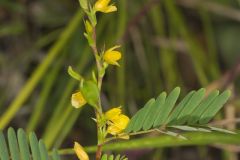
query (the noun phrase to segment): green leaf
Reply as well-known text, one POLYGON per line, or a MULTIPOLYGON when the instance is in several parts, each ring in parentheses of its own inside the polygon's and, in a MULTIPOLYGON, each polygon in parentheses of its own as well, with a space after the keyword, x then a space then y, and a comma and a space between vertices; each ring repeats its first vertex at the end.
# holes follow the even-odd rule
POLYGON ((69 66, 68 69, 68 74, 73 78, 79 81, 83 79, 82 76, 81 76, 76 72, 73 70, 71 66, 69 66))
POLYGON ((126 160, 128 159, 124 157, 126 156, 121 156, 119 153, 118 155, 114 157, 114 155, 107 156, 109 155, 105 154, 101 157, 101 160, 126 160))
POLYGON ((114 156, 112 155, 111 154, 108 158, 108 160, 114 160, 114 156))
POLYGON ((196 91, 192 91, 188 93, 187 96, 185 96, 183 100, 179 103, 170 116, 168 120, 168 124, 167 122, 168 125, 175 124, 176 124, 177 118, 183 109, 189 101, 195 92, 196 91))
POLYGON ((203 89, 199 89, 196 93, 195 92, 192 96, 189 101, 184 107, 181 112, 178 116, 177 120, 177 124, 181 125, 185 123, 186 122, 188 118, 196 107, 198 106, 204 97, 205 93, 205 89, 201 88, 203 89))
POLYGON ((21 159, 24 160, 30 160, 30 155, 32 154, 30 154, 28 142, 27 137, 23 129, 19 129, 17 133, 18 137, 19 147, 21 155, 21 159))
POLYGON ((61 159, 56 149, 53 149, 52 158, 54 160, 61 160, 61 159))
POLYGON ((156 112, 158 112, 156 119, 153 125, 153 127, 155 127, 163 125, 165 122, 166 124, 167 119, 175 104, 179 96, 180 92, 180 88, 178 87, 176 87, 169 95, 166 100, 164 104, 165 105, 160 106, 156 112))
POLYGON ((204 111, 208 108, 209 108, 209 106, 219 94, 219 91, 217 90, 212 92, 211 92, 208 97, 205 98, 202 102, 193 112, 192 114, 191 112, 191 115, 188 120, 188 124, 196 124, 199 119, 199 115, 202 115, 204 111))
POLYGON ((152 102, 156 100, 152 99, 151 99, 144 105, 143 109, 142 107, 131 119, 126 129, 125 128, 125 133, 129 133, 135 130, 137 131, 136 128, 138 128, 139 124, 137 124, 141 117, 140 116, 145 113, 143 113, 145 109, 144 107, 145 107, 150 105, 148 104, 152 104, 152 102))
POLYGON ((174 128, 185 131, 189 131, 194 132, 192 131, 197 132, 195 131, 204 132, 212 132, 210 130, 203 128, 188 126, 169 126, 171 129, 171 127, 174 128))
POLYGON ((128 124, 128 125, 125 130, 124 132, 127 133, 129 133, 134 130, 133 129, 134 124, 136 121, 138 117, 137 114, 139 114, 143 109, 144 108, 141 109, 133 116, 128 124))
POLYGON ((119 160, 128 160, 128 158, 127 157, 123 155, 124 156, 121 156, 119 160))
MULTIPOLYGON (((144 107, 140 109, 131 119, 126 129, 125 128, 125 133, 129 133, 133 131, 134 131, 135 122, 136 124, 139 119, 140 119, 140 115, 144 114, 141 112, 144 112, 144 107)), ((147 106, 147 104, 152 103, 150 102, 154 101, 154 99, 151 99, 144 105, 147 106)))
POLYGON ((121 155, 119 153, 115 158, 115 160, 121 160, 120 157, 121 159, 121 155))
POLYGON ((170 127, 182 130, 187 131, 197 131, 197 128, 188 126, 168 126, 170 127))
POLYGON ((225 133, 231 134, 235 134, 237 133, 224 129, 210 126, 209 127, 211 130, 220 132, 225 133))
POLYGON ((19 151, 18 144, 15 132, 13 129, 14 128, 9 128, 8 131, 8 139, 11 156, 12 160, 20 160, 20 155, 19 151))
POLYGON ((32 153, 32 156, 34 160, 41 160, 40 154, 40 150, 38 145, 38 141, 36 136, 35 133, 31 132, 29 136, 30 145, 32 153))
POLYGON ((41 160, 49 160, 48 153, 46 148, 42 140, 40 140, 39 143, 39 148, 40 152, 41 160))
POLYGON ((80 89, 82 94, 85 99, 91 106, 96 107, 98 106, 99 98, 99 90, 96 83, 92 81, 83 81, 83 84, 81 84, 80 89))
POLYGON ((159 130, 159 132, 167 135, 172 136, 176 138, 181 138, 179 139, 187 140, 187 138, 183 136, 178 133, 177 133, 170 131, 163 131, 159 130))
POLYGON ((207 124, 216 114, 223 106, 226 102, 230 96, 230 91, 224 91, 223 93, 216 98, 215 99, 203 114, 201 115, 199 123, 202 124, 207 124))
POLYGON ((211 132, 213 131, 205 128, 199 127, 197 128, 199 132, 211 132))
POLYGON ((132 128, 133 131, 136 132, 140 130, 141 130, 142 126, 147 114, 148 114, 149 110, 151 107, 151 106, 155 101, 155 99, 150 99, 145 105, 142 110, 142 111, 137 114, 138 117, 134 123, 133 127, 132 128))
POLYGON ((157 114, 156 110, 165 103, 166 96, 167 96, 166 92, 164 92, 160 94, 153 105, 151 105, 151 109, 150 107, 148 114, 147 112, 146 118, 143 124, 143 130, 147 130, 151 128, 152 127, 157 115, 157 114))
POLYGON ((0 149, 1 147, 0 152, 0 159, 5 160, 11 159, 9 157, 8 149, 7 151, 7 145, 5 139, 5 138, 2 131, 0 131, 0 149))
POLYGON ((101 159, 102 160, 108 160, 107 155, 108 154, 104 154, 101 159))
MULTIPOLYGON (((17 135, 13 128, 9 128, 8 131, 7 136, 8 134, 8 139, 9 149, 8 147, 4 136, 2 131, 0 131, 0 159, 3 160, 10 160, 8 159, 17 160, 49 160, 50 158, 46 149, 45 145, 40 139, 39 143, 38 141, 35 134, 34 133, 30 133, 29 137, 29 141, 28 142, 27 136, 23 129, 19 129, 17 133, 17 135), (30 152, 29 146, 29 142, 30 144, 31 151, 30 152)), ((60 160, 60 158, 56 151, 57 150, 55 150, 52 157, 55 160, 60 160)))
POLYGON ((167 97, 165 92, 161 93, 156 100, 153 98, 148 101, 143 108, 140 109, 131 119, 126 129, 125 128, 125 133, 129 133, 132 132, 136 134, 147 133, 155 131, 161 131, 162 133, 166 132, 169 135, 173 133, 167 131, 163 131, 164 128, 169 129, 173 128, 178 129, 184 131, 190 131, 209 132, 213 131, 207 126, 201 125, 200 124, 207 120, 207 122, 219 111, 226 102, 230 95, 230 92, 228 91, 223 92, 222 94, 218 96, 219 91, 215 91, 211 93, 208 97, 204 98, 206 89, 202 88, 197 91, 193 91, 189 92, 177 106, 178 107, 174 107, 179 96, 180 92, 180 87, 176 87, 167 97), (142 128, 145 131, 152 129, 148 132, 140 132, 142 128), (161 130, 158 129, 162 126, 161 130), (184 125, 187 123, 189 125, 184 125))

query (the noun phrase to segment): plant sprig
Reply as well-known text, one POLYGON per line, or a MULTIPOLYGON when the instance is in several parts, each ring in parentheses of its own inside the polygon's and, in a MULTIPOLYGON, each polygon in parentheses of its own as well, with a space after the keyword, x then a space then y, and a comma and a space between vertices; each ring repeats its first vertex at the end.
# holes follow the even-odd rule
MULTIPOLYGON (((121 107, 113 107, 108 111, 104 112, 102 108, 101 97, 101 92, 103 80, 106 70, 110 66, 108 65, 120 66, 118 62, 122 56, 121 52, 117 51, 120 46, 116 45, 106 50, 99 52, 97 45, 97 38, 96 34, 97 20, 96 15, 98 12, 109 13, 116 11, 117 7, 113 5, 109 5, 110 0, 97 0, 93 6, 86 0, 79 0, 81 8, 83 9, 87 17, 84 21, 85 27, 84 35, 86 38, 95 58, 97 76, 95 75, 95 71, 92 71, 92 79, 86 79, 75 71, 70 66, 68 70, 70 76, 79 81, 79 89, 76 93, 72 94, 72 104, 76 109, 88 104, 93 107, 95 111, 95 118, 91 118, 96 122, 97 130, 97 139, 98 139, 96 155, 96 160, 103 160, 108 158, 107 154, 102 156, 102 146, 110 141, 118 139, 129 139, 130 136, 155 132, 186 140, 187 138, 175 132, 175 130, 188 131, 208 132, 215 131, 226 133, 234 134, 234 132, 215 127, 209 126, 207 123, 213 118, 226 102, 230 96, 230 91, 225 91, 219 95, 219 91, 214 91, 208 96, 205 95, 205 89, 203 88, 196 91, 192 91, 187 94, 180 103, 176 105, 180 92, 180 88, 176 87, 167 97, 167 92, 163 92, 156 98, 151 99, 130 119, 122 113, 121 107)), ((80 160, 89 160, 88 156, 81 145, 77 143, 75 143, 74 149, 80 160)), ((109 159, 114 159, 112 154, 109 159)), ((115 160, 122 157, 116 156, 115 160)))
MULTIPOLYGON (((86 80, 79 74, 70 67, 69 67, 68 71, 69 75, 80 82, 79 89, 76 93, 72 94, 72 104, 75 108, 79 108, 87 104, 93 107, 95 111, 95 118, 92 119, 96 122, 97 128, 98 148, 96 154, 96 160, 100 160, 102 155, 102 145, 107 142, 107 135, 110 134, 116 136, 121 133, 127 126, 129 119, 126 115, 122 114, 121 108, 115 107, 105 113, 103 112, 100 95, 101 94, 102 82, 107 68, 110 65, 120 66, 118 62, 121 58, 122 53, 116 50, 121 46, 116 45, 106 50, 103 50, 100 54, 97 44, 97 38, 96 34, 97 20, 96 16, 97 12, 108 13, 112 12, 117 11, 117 7, 111 4, 109 6, 110 0, 97 0, 93 6, 86 0, 79 0, 81 8, 83 9, 87 17, 84 21, 85 26, 85 30, 84 35, 86 38, 95 58, 96 63, 97 77, 93 70, 93 75, 91 80, 86 80)), ((82 149, 79 144, 75 143, 75 146, 78 157, 82 160, 86 159, 86 154, 81 158, 82 149)), ((126 137, 121 138, 127 138, 126 137)))

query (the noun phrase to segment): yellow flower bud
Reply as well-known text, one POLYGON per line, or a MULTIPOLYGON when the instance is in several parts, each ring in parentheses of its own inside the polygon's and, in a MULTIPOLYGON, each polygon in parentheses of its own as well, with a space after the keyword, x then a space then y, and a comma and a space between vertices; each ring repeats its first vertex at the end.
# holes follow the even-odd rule
POLYGON ((76 154, 79 159, 80 160, 89 160, 89 158, 87 154, 84 150, 84 149, 79 143, 75 142, 74 145, 74 150, 76 154))
POLYGON ((119 66, 118 62, 117 61, 121 59, 121 52, 117 51, 115 51, 115 49, 121 47, 119 46, 115 46, 109 49, 103 54, 103 58, 106 63, 113 65, 115 65, 119 66))
POLYGON ((93 28, 91 24, 87 19, 85 22, 85 26, 86 32, 89 33, 87 34, 92 33, 93 29, 93 28))
POLYGON ((72 93, 71 102, 72 106, 76 108, 79 108, 86 104, 86 101, 83 96, 81 92, 77 92, 73 94, 72 93))
POLYGON ((106 13, 117 11, 117 10, 116 6, 113 5, 109 5, 110 0, 97 0, 97 1, 94 6, 94 8, 97 12, 98 11, 106 13))

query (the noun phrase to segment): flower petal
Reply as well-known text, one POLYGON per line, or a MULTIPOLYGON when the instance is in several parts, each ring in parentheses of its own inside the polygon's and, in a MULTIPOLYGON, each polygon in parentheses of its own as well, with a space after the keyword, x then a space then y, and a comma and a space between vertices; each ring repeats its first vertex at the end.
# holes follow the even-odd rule
POLYGON ((111 0, 99 0, 95 3, 94 7, 96 11, 105 12, 105 11, 107 8, 110 1, 111 0))
POLYGON ((108 126, 107 131, 109 134, 116 135, 122 131, 123 130, 113 125, 109 125, 111 126, 108 126))
POLYGON ((117 11, 117 7, 113 5, 111 5, 106 8, 104 8, 106 9, 102 12, 107 13, 113 12, 117 11))
POLYGON ((120 65, 116 62, 121 59, 122 55, 121 56, 121 52, 112 50, 109 50, 105 52, 103 56, 104 61, 109 64, 114 65, 120 65))
POLYGON ((112 122, 114 125, 115 126, 118 128, 122 129, 123 130, 126 128, 129 122, 129 118, 125 115, 121 114, 121 116, 120 114, 118 118, 113 120, 112 122))
POLYGON ((74 150, 76 154, 79 159, 80 160, 89 160, 89 158, 87 154, 84 150, 84 149, 79 143, 75 142, 74 145, 74 150))
POLYGON ((79 108, 86 104, 86 101, 83 96, 81 92, 77 92, 73 94, 72 93, 71 102, 72 106, 76 108, 79 108))
POLYGON ((105 115, 106 119, 111 121, 117 118, 119 118, 117 117, 121 114, 122 110, 121 112, 121 107, 116 107, 118 108, 113 108, 106 112, 105 115))
MULTIPOLYGON (((127 126, 129 122, 129 118, 126 116, 122 114, 121 114, 116 118, 111 120, 111 122, 108 127, 107 130, 107 132, 113 135, 116 135, 122 132, 127 126)), ((125 138, 127 138, 126 136, 125 138)))
POLYGON ((110 52, 116 49, 121 47, 121 45, 116 45, 112 47, 105 52, 110 52))

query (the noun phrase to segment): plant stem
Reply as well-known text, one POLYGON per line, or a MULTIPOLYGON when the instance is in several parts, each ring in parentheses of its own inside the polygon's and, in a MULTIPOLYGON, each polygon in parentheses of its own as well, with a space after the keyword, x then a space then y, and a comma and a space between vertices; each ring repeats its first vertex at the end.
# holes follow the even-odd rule
POLYGON ((96 159, 96 160, 100 160, 101 159, 102 151, 102 145, 101 144, 97 146, 96 159))
MULTIPOLYGON (((96 29, 94 26, 93 33, 93 37, 92 37, 94 41, 94 43, 91 47, 93 51, 95 58, 97 66, 98 78, 98 86, 99 92, 101 92, 102 82, 103 77, 100 73, 102 69, 102 65, 100 59, 99 60, 99 55, 96 43, 96 29)), ((101 100, 99 97, 99 106, 100 114, 102 114, 101 100)))
MULTIPOLYGON (((99 92, 101 95, 101 91, 103 75, 101 73, 103 67, 102 66, 101 60, 99 59, 99 55, 96 43, 96 29, 94 26, 93 31, 92 38, 94 42, 94 43, 91 47, 93 51, 93 53, 95 57, 97 67, 98 77, 98 86, 99 92)), ((105 141, 101 138, 103 138, 101 128, 98 123, 101 118, 103 113, 102 114, 101 98, 99 97, 98 113, 97 111, 95 111, 97 122, 97 128, 98 140, 98 144, 96 154, 96 160, 100 160, 101 159, 102 151, 102 142, 105 141)))

